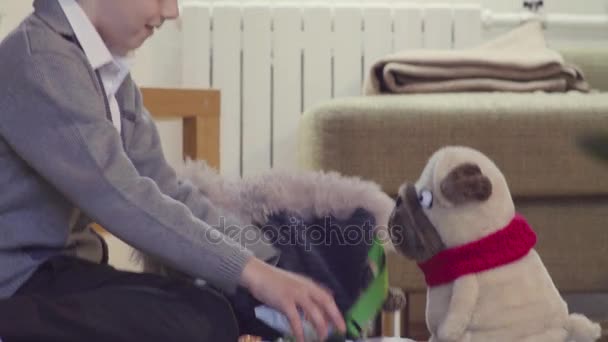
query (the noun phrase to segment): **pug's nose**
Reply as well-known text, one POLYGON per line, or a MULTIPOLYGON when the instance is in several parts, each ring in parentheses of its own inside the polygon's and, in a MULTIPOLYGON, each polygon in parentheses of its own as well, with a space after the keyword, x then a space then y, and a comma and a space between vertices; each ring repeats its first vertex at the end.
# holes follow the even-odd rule
POLYGON ((398 196, 396 200, 395 206, 398 207, 401 205, 403 201, 401 196, 398 196))

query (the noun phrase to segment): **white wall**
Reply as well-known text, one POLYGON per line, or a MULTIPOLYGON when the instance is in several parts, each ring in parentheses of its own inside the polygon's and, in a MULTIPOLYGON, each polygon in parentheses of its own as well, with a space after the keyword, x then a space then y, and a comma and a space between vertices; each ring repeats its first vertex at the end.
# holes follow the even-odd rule
MULTIPOLYGON (((608 13, 608 1, 604 0, 544 0, 544 7, 550 12, 593 14, 604 12, 608 13)), ((522 8, 522 0, 442 0, 443 3, 465 3, 469 4, 473 3, 480 4, 482 7, 499 11, 516 11, 522 8)), ((363 3, 386 4, 409 2, 419 3, 430 2, 422 0, 360 0, 333 0, 329 1, 315 1, 315 3, 363 3)), ((238 2, 261 2, 258 0, 243 0, 239 1, 229 0, 179 0, 180 3, 189 2, 238 2)), ((266 3, 279 3, 286 2, 285 0, 271 0, 266 3)))
MULTIPOLYGON (((158 49, 154 42, 147 43, 142 49, 153 49, 164 53, 154 55, 154 60, 139 60, 134 70, 134 74, 142 84, 152 86, 156 85, 177 86, 181 84, 180 73, 161 73, 154 75, 143 71, 148 69, 145 64, 164 64, 166 69, 175 68, 174 61, 181 60, 179 42, 172 40, 159 39, 155 39, 156 44, 165 44, 162 49, 158 49)), ((550 29, 546 32, 549 43, 555 47, 569 45, 606 44, 608 40, 608 30, 603 31, 588 29, 550 29)), ((589 15, 608 14, 608 0, 544 0, 544 14, 582 14, 589 15)), ((0 37, 2 37, 22 20, 32 9, 32 0, 0 0, 0 37)), ((438 0, 444 3, 472 3, 479 4, 485 9, 495 11, 500 13, 521 11, 523 0, 438 0)), ((425 1, 381 0, 332 0, 330 1, 315 1, 319 3, 353 3, 392 4, 408 2, 425 3, 425 1)), ((261 2, 257 0, 243 0, 239 1, 229 0, 179 0, 180 3, 193 2, 219 3, 228 1, 235 2, 261 2)), ((485 31, 483 39, 487 39, 504 32, 508 28, 494 28, 485 31)), ((167 25, 164 29, 158 32, 159 36, 170 34, 170 30, 176 30, 176 25, 167 25)), ((284 3, 286 0, 270 0, 266 3, 284 3)))
POLYGON ((32 2, 27 0, 0 0, 0 37, 4 37, 9 30, 17 25, 26 15, 32 11, 32 2))
MULTIPOLYGON (((608 14, 608 0, 544 0, 544 8, 547 13, 591 14, 608 14)), ((10 28, 14 27, 25 15, 31 11, 32 1, 28 0, 0 0, 0 37, 10 28)), ((478 3, 484 8, 492 10, 504 12, 517 11, 522 8, 522 0, 441 0, 445 3, 478 3)), ((331 1, 315 1, 319 3, 376 3, 385 4, 406 2, 402 0, 333 0, 331 1)), ((222 2, 228 0, 179 0, 180 3, 195 1, 204 2, 222 2)), ((265 2, 276 3, 283 2, 286 0, 273 0, 265 2)), ((259 0, 242 0, 239 2, 259 2, 259 0)), ((412 2, 425 3, 422 0, 407 2, 412 2)))

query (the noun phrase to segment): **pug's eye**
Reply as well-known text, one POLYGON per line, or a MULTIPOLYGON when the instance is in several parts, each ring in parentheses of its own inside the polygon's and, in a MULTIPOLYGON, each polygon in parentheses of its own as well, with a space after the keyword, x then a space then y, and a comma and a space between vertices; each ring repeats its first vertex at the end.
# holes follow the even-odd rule
POLYGON ((396 200, 395 206, 398 207, 402 204, 402 197, 400 196, 398 196, 396 200))
POLYGON ((423 189, 420 193, 418 197, 419 202, 423 208, 429 209, 432 207, 433 203, 433 195, 431 191, 426 189, 423 189))

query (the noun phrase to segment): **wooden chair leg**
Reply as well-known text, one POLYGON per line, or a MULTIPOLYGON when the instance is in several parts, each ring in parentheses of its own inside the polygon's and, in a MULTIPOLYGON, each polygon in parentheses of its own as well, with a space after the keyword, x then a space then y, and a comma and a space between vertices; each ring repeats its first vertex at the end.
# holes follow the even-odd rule
POLYGON ((389 337, 410 337, 412 332, 410 319, 411 315, 410 298, 410 293, 404 292, 406 303, 402 310, 395 312, 382 311, 378 318, 374 322, 374 337, 380 336, 389 337), (398 318, 394 316, 398 314, 398 318))
POLYGON ((396 336, 395 333, 395 317, 396 313, 394 312, 383 311, 381 314, 381 336, 388 337, 392 337, 396 336))
POLYGON ((384 332, 384 327, 383 320, 384 312, 380 312, 380 313, 376 318, 374 322, 373 334, 374 336, 372 337, 378 337, 383 336, 384 332))
POLYGON ((405 291, 404 292, 406 300, 405 306, 401 313, 401 337, 409 337, 410 335, 410 307, 411 303, 410 298, 410 293, 405 291))

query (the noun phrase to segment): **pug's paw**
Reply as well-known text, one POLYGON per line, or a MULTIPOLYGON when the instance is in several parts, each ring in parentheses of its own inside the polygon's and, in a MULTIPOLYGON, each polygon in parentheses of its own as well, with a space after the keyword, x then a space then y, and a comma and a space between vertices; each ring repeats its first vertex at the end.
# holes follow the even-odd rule
POLYGON ((467 327, 457 322, 445 322, 439 327, 438 334, 439 341, 446 342, 465 342, 470 340, 470 333, 465 331, 467 327))

